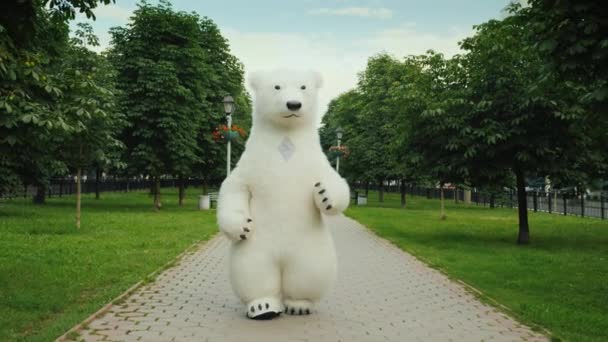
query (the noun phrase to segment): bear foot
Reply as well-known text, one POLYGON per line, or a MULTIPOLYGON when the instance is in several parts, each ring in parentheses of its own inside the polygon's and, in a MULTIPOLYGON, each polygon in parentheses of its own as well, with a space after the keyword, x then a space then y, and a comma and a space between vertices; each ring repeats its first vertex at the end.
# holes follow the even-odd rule
POLYGON ((285 300, 284 303, 285 309, 284 313, 291 315, 307 315, 311 314, 313 305, 311 301, 307 300, 285 300))
POLYGON ((251 319, 262 320, 268 320, 276 317, 280 315, 282 311, 282 306, 279 300, 275 298, 267 297, 254 300, 247 304, 247 317, 251 319))

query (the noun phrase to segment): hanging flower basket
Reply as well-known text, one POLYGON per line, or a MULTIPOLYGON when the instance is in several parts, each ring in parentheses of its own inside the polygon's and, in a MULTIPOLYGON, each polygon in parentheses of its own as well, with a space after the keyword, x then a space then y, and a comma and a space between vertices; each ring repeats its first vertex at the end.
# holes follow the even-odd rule
POLYGON ((226 141, 230 141, 237 140, 235 139, 239 136, 238 132, 234 131, 226 131, 222 132, 223 139, 226 141))
POLYGON ((236 125, 232 125, 230 129, 225 125, 220 125, 212 132, 212 136, 214 141, 222 142, 235 141, 239 137, 246 138, 247 134, 244 129, 236 125))
POLYGON ((350 153, 350 152, 347 146, 343 145, 339 146, 331 146, 328 153, 329 157, 333 159, 338 157, 343 158, 347 158, 350 153))

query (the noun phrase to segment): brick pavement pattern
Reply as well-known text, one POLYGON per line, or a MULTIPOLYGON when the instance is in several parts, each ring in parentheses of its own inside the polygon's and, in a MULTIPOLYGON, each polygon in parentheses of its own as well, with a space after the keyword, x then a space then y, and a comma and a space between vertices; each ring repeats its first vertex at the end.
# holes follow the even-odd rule
POLYGON ((80 332, 80 339, 89 341, 339 341, 548 341, 546 337, 517 322, 498 310, 481 302, 462 286, 372 233, 353 220, 342 216, 330 218, 337 250, 339 267, 338 280, 333 290, 316 308, 313 314, 308 316, 290 316, 284 314, 272 321, 253 321, 245 317, 245 308, 232 293, 228 276, 228 240, 219 235, 182 259, 178 265, 160 274, 155 282, 145 285, 126 298, 122 304, 115 305, 104 315, 96 319, 80 332))

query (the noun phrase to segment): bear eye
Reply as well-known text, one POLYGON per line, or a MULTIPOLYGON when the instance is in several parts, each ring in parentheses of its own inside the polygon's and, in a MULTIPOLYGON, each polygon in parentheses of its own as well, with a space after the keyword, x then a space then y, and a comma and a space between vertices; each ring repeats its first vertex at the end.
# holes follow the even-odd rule
POLYGON ((274 87, 276 90, 280 90, 281 87, 279 85, 275 85, 275 87, 274 87))
POLYGON ((302 90, 305 90, 306 88, 305 84, 304 86, 303 84, 301 87, 302 90))

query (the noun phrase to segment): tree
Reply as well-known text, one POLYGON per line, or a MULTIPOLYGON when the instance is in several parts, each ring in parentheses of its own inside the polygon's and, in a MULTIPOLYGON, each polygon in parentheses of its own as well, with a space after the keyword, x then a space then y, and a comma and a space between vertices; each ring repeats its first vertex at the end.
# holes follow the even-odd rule
POLYGON ((425 55, 406 57, 406 63, 412 65, 412 78, 407 94, 403 100, 411 104, 405 105, 409 109, 408 118, 408 131, 409 139, 405 140, 404 148, 410 151, 418 160, 419 166, 434 184, 439 184, 440 196, 440 219, 446 219, 445 208, 444 187, 446 183, 461 183, 465 181, 467 173, 462 161, 463 151, 458 147, 464 132, 460 129, 463 115, 468 109, 467 102, 462 98, 464 87, 464 72, 459 55, 451 59, 447 59, 441 54, 430 51, 425 55))
POLYGON ((116 111, 112 80, 113 71, 106 58, 88 49, 87 46, 96 46, 98 43, 90 25, 80 23, 74 37, 70 42, 70 48, 63 61, 62 72, 58 75, 64 82, 63 96, 59 100, 59 108, 70 128, 66 133, 59 137, 62 147, 59 153, 62 159, 67 165, 76 170, 76 227, 80 229, 81 215, 81 178, 83 170, 95 164, 112 162, 110 156, 117 155, 116 151, 121 149, 123 145, 116 137, 123 125, 122 114, 116 111))
POLYGON ((56 77, 58 66, 68 46, 68 25, 52 13, 39 6, 32 9, 36 11, 35 24, 38 29, 29 41, 19 41, 17 33, 5 26, 5 20, 0 25, 0 178, 0 191, 6 191, 18 184, 35 184, 38 188, 38 193, 34 200, 39 203, 43 202, 49 180, 55 170, 63 168, 57 161, 55 152, 57 147, 54 137, 65 132, 68 127, 61 113, 56 107, 57 98, 61 95, 61 79, 56 77))
POLYGON ((525 178, 529 176, 547 176, 558 174, 580 160, 588 146, 584 132, 576 129, 582 113, 575 110, 563 111, 565 101, 569 96, 560 85, 548 77, 544 83, 537 83, 542 62, 538 54, 528 48, 531 44, 526 33, 526 27, 519 17, 511 16, 501 21, 491 20, 476 27, 476 34, 462 42, 461 47, 468 52, 462 57, 461 62, 466 71, 466 82, 463 87, 466 91, 465 100, 471 104, 471 109, 463 113, 447 112, 436 119, 451 122, 460 134, 454 132, 445 134, 457 137, 448 148, 464 151, 463 158, 467 171, 466 177, 474 184, 503 184, 510 177, 506 171, 511 171, 515 175, 518 198, 519 226, 518 244, 529 243, 529 232, 525 178))
POLYGON ((64 86, 64 80, 60 77, 62 62, 69 48, 67 20, 74 18, 76 10, 85 13, 87 17, 94 18, 93 9, 100 3, 108 4, 113 0, 35 0, 31 1, 8 1, 0 3, 0 178, 0 194, 14 190, 15 186, 33 184, 37 186, 37 193, 33 200, 37 203, 43 203, 50 178, 56 174, 66 172, 65 166, 60 160, 57 152, 60 146, 57 138, 71 129, 58 105, 64 86))
POLYGON ((568 111, 585 112, 578 117, 577 130, 585 132, 589 141, 585 162, 573 164, 559 182, 572 183, 577 184, 581 188, 599 178, 605 178, 608 171, 608 154, 603 151, 608 143, 608 121, 606 117, 608 109, 608 25, 608 12, 603 3, 591 0, 574 1, 530 0, 528 6, 520 10, 517 6, 511 8, 512 14, 519 17, 521 21, 526 23, 529 39, 533 42, 531 48, 537 52, 542 60, 540 80, 550 79, 560 83, 570 95, 565 105, 569 107, 568 111))
MULTIPOLYGON (((222 35, 216 24, 208 18, 203 18, 199 21, 200 31, 200 36, 198 40, 205 53, 204 63, 207 71, 203 80, 205 90, 201 105, 204 115, 197 137, 197 141, 200 158, 194 165, 195 174, 203 178, 204 186, 204 192, 210 179, 215 178, 223 179, 225 175, 225 146, 218 143, 212 139, 211 132, 221 124, 225 124, 225 117, 222 102, 224 96, 231 95, 235 99, 236 109, 233 115, 233 122, 248 131, 251 126, 251 99, 244 87, 244 75, 242 63, 230 53, 228 42, 222 35)), ((237 142, 232 144, 233 164, 237 161, 244 148, 243 144, 237 142)))
POLYGON ((367 176, 377 182, 379 190, 379 201, 383 203, 384 191, 384 181, 395 175, 397 163, 394 141, 398 134, 394 121, 398 111, 394 106, 392 99, 387 95, 400 75, 399 64, 390 56, 385 53, 369 58, 366 70, 359 75, 358 89, 361 95, 361 107, 358 119, 361 130, 357 135, 357 139, 360 139, 362 162, 367 168, 367 176))
MULTIPOLYGON (((330 147, 336 144, 337 138, 336 131, 339 126, 343 129, 343 143, 349 147, 350 155, 348 158, 341 161, 341 173, 350 183, 357 182, 368 182, 372 180, 366 172, 367 166, 362 161, 362 157, 366 151, 362 141, 363 127, 359 124, 358 119, 361 115, 361 94, 356 90, 352 90, 338 96, 329 103, 327 111, 322 120, 322 126, 319 131, 321 140, 321 145, 325 151, 329 151, 330 147)), ((334 159, 329 161, 333 163, 334 159)))
POLYGON ((192 173, 192 166, 199 161, 197 135, 200 131, 202 119, 207 114, 201 106, 204 102, 206 75, 210 71, 205 62, 205 52, 201 45, 200 19, 197 15, 173 11, 169 2, 163 1, 156 7, 146 3, 140 4, 127 28, 115 28, 111 29, 112 39, 111 59, 118 73, 117 84, 120 91, 119 101, 121 110, 125 113, 129 125, 123 132, 122 139, 127 147, 126 159, 130 161, 131 173, 150 175, 154 184, 154 205, 156 210, 160 209, 160 177, 165 174, 187 175, 192 173))

